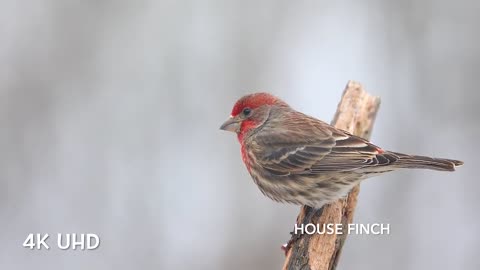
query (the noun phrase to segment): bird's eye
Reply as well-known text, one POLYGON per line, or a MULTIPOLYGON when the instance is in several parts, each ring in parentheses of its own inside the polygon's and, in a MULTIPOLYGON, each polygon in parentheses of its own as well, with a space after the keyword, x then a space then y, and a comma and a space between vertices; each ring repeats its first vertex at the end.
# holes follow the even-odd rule
POLYGON ((251 113, 251 109, 249 108, 244 108, 242 112, 244 116, 249 116, 251 113))

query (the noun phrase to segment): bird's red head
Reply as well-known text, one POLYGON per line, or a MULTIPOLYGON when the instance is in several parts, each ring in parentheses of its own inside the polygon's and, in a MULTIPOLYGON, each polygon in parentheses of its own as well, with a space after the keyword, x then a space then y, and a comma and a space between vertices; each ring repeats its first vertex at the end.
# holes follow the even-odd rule
POLYGON ((256 93, 248 95, 247 95, 239 99, 235 104, 232 110, 231 114, 232 118, 240 114, 245 108, 254 109, 264 105, 272 105, 276 103, 279 99, 276 97, 270 94, 266 93, 256 93))
POLYGON ((271 106, 276 105, 286 105, 282 100, 268 93, 255 93, 253 94, 247 95, 239 99, 235 104, 232 110, 230 117, 220 128, 229 131, 236 132, 240 141, 242 141, 246 134, 262 125, 267 120, 271 106))

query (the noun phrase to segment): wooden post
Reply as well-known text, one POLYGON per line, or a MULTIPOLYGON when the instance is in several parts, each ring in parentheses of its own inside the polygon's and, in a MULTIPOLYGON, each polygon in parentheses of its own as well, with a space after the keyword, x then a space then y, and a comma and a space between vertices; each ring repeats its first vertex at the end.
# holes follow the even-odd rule
MULTIPOLYGON (((333 234, 315 234, 309 235, 305 234, 293 243, 286 256, 286 260, 283 269, 287 270, 300 269, 305 270, 309 269, 314 270, 331 270, 335 269, 338 263, 342 248, 348 234, 337 235, 333 234)), ((338 105, 336 113, 331 124, 337 128, 347 131, 362 138, 369 139, 372 129, 376 114, 380 104, 380 99, 367 93, 358 82, 353 81, 349 81, 346 87, 341 100, 338 105)), ((312 215, 312 223, 325 224, 343 224, 343 228, 347 228, 348 224, 352 222, 353 216, 357 201, 357 197, 359 192, 359 186, 355 186, 346 198, 325 206, 320 209, 313 209, 307 206, 303 206, 297 218, 297 224, 300 224, 305 216, 312 211, 316 211, 312 215)))

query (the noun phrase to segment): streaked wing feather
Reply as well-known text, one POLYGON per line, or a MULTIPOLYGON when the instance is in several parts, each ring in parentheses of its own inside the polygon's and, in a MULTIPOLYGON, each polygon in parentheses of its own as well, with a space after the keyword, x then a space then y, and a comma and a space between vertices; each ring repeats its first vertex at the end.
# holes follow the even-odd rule
POLYGON ((283 118, 282 128, 278 129, 270 128, 268 132, 260 132, 255 138, 260 147, 255 148, 254 153, 256 157, 256 161, 265 169, 271 173, 277 175, 302 174, 316 174, 334 171, 348 171, 371 166, 376 166, 391 163, 394 158, 383 155, 379 152, 380 148, 361 138, 340 130, 336 129, 325 123, 313 118, 309 117, 307 121, 301 123, 295 123, 283 118))

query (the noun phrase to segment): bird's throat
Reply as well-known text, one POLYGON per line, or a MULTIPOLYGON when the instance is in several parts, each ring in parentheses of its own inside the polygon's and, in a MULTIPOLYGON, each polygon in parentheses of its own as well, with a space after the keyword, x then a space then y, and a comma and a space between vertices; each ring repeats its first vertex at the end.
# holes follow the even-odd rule
POLYGON ((245 120, 243 121, 242 121, 240 126, 240 130, 237 135, 240 143, 243 144, 244 138, 245 140, 247 136, 252 133, 251 131, 257 127, 257 123, 255 121, 251 120, 245 120))

